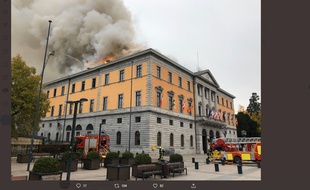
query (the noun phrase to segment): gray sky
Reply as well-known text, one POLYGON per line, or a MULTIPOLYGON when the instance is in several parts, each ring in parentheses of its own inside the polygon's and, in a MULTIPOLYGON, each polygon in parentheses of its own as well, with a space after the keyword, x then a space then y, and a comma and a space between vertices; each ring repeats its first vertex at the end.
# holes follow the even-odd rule
POLYGON ((235 111, 241 104, 246 109, 249 103, 252 92, 256 92, 260 98, 259 103, 262 99, 261 94, 261 5, 260 0, 157 0, 124 0, 125 4, 131 12, 137 33, 137 40, 171 58, 192 71, 198 71, 198 67, 202 70, 209 69, 219 84, 221 88, 235 96, 235 111))
POLYGON ((194 72, 201 70, 209 69, 217 81, 221 88, 235 96, 234 105, 237 112, 239 105, 247 107, 252 92, 256 92, 262 101, 261 92, 261 9, 260 0, 117 0, 85 0, 81 1, 71 0, 12 0, 12 57, 19 53, 29 66, 37 67, 37 74, 41 74, 48 28, 48 20, 52 20, 48 50, 55 50, 57 55, 50 58, 46 67, 44 77, 45 82, 56 79, 62 76, 79 71, 83 65, 84 69, 93 63, 97 64, 111 55, 119 57, 133 53, 141 48, 152 48, 194 72))

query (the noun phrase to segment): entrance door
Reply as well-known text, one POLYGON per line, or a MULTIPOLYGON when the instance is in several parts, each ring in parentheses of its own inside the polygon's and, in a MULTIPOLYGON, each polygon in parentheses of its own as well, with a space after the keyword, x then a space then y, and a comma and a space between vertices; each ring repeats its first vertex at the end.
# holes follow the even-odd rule
POLYGON ((206 155, 207 153, 207 146, 208 148, 207 143, 207 133, 205 129, 203 129, 202 132, 202 140, 203 150, 206 155))

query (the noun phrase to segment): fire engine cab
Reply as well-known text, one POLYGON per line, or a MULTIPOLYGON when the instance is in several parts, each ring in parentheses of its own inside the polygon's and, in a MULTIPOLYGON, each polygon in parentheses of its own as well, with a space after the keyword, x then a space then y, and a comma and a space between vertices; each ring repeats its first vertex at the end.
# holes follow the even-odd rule
POLYGON ((102 157, 106 157, 104 156, 109 152, 110 142, 110 137, 104 133, 102 133, 101 136, 101 138, 99 138, 99 135, 89 134, 77 136, 75 137, 76 139, 76 149, 79 150, 83 150, 84 156, 85 158, 89 151, 98 151, 98 147, 99 148, 99 152, 102 157))
POLYGON ((259 137, 243 137, 239 138, 221 138, 213 139, 212 144, 211 142, 210 147, 212 152, 213 158, 220 159, 224 159, 228 161, 234 161, 232 162, 237 163, 240 161, 261 161, 261 138, 259 137))

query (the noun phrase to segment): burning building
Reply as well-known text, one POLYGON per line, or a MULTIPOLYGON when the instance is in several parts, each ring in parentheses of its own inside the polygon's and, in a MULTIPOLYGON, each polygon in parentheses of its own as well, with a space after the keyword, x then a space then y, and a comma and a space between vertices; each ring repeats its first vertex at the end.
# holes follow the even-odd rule
POLYGON ((74 135, 93 134, 98 134, 100 126, 110 137, 110 150, 123 152, 127 149, 135 153, 143 151, 157 157, 158 152, 150 150, 152 146, 162 146, 167 154, 175 152, 183 154, 206 153, 209 139, 222 136, 237 137, 233 114, 234 110, 233 100, 234 96, 220 88, 212 74, 209 70, 193 72, 152 49, 148 49, 122 58, 112 60, 107 64, 102 64, 80 72, 45 83, 45 91, 48 95, 51 109, 40 124, 39 136, 47 137, 48 141, 63 142, 69 142, 72 134, 74 107, 66 102, 85 98, 89 100, 79 105, 74 135), (221 114, 211 118, 209 113, 211 110, 221 114))

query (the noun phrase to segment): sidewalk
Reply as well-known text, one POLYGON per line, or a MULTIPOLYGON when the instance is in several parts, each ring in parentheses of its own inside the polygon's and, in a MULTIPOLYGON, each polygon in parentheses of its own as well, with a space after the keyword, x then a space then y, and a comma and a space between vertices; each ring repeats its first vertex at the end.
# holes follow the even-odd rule
MULTIPOLYGON (((184 181, 189 180, 204 180, 215 181, 219 180, 223 181, 238 180, 242 180, 261 181, 261 168, 257 168, 257 164, 242 164, 242 174, 238 174, 238 169, 236 164, 227 165, 229 164, 223 165, 219 164, 219 171, 215 171, 215 167, 213 163, 206 164, 206 155, 197 155, 183 155, 184 163, 185 167, 187 167, 187 175, 184 173, 180 174, 176 174, 175 177, 171 176, 162 179, 158 176, 155 178, 150 178, 146 180, 155 180, 172 181, 180 180, 184 181), (198 162, 199 169, 195 169, 195 165, 192 161, 192 158, 195 158, 195 162, 198 162)), ((71 172, 70 179, 73 181, 106 181, 106 168, 102 167, 97 170, 88 170, 82 169, 79 162, 78 170, 74 172, 71 172)), ((25 175, 29 176, 29 172, 27 170, 27 163, 16 163, 16 157, 11 157, 11 175, 17 176, 21 175, 25 175)), ((62 176, 62 180, 66 181, 67 174, 65 171, 62 176)), ((131 181, 136 181, 135 177, 131 176, 131 181)), ((33 163, 30 164, 30 171, 33 167, 33 163)), ((168 157, 164 157, 164 159, 168 160, 168 157)), ((138 178, 139 181, 143 179, 138 178)))

